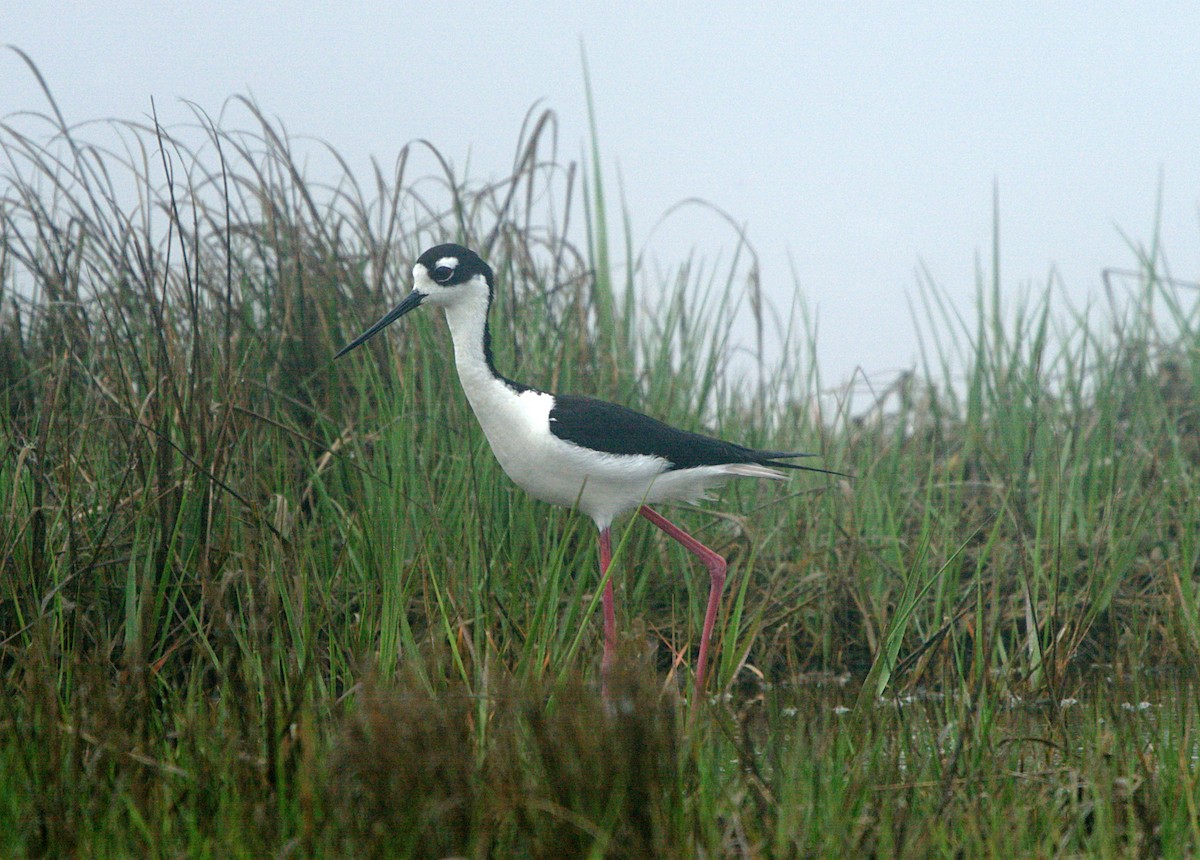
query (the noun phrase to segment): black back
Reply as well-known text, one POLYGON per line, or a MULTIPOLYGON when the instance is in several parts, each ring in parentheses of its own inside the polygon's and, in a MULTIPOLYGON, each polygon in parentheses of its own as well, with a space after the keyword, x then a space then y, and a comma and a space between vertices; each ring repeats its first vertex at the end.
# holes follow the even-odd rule
POLYGON ((558 438, 591 449, 613 454, 634 454, 658 456, 668 461, 673 469, 684 469, 700 466, 751 463, 784 468, 806 468, 782 462, 777 459, 808 455, 775 451, 760 451, 704 435, 678 429, 621 405, 588 397, 572 395, 555 395, 555 404, 549 414, 551 433, 558 438))
MULTIPOLYGON (((636 454, 658 456, 669 462, 671 469, 684 469, 702 466, 737 464, 742 463, 823 472, 827 470, 781 462, 785 458, 812 456, 807 454, 756 450, 701 434, 677 429, 655 419, 620 405, 584 396, 554 394, 555 404, 549 414, 550 430, 556 437, 590 449, 618 455, 636 454)), ((489 309, 494 296, 494 272, 476 253, 459 244, 447 243, 428 248, 416 261, 424 266, 435 282, 448 287, 464 283, 479 274, 484 275, 489 289, 488 301, 489 309), (452 257, 458 261, 454 266, 439 266, 438 261, 452 257)), ((482 345, 486 363, 495 377, 517 392, 531 390, 528 386, 510 379, 496 371, 492 357, 490 327, 485 319, 482 345)))

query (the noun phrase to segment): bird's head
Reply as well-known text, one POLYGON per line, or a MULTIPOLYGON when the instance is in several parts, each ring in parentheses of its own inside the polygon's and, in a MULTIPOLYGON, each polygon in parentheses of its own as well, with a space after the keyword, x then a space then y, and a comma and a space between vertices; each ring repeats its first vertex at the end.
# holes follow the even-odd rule
POLYGON ((428 304, 448 308, 469 300, 484 301, 484 314, 491 300, 494 278, 491 268, 476 253, 461 245, 448 243, 435 246, 422 253, 413 266, 413 287, 411 292, 395 307, 353 341, 338 352, 335 358, 341 357, 369 340, 393 322, 423 304, 428 304))

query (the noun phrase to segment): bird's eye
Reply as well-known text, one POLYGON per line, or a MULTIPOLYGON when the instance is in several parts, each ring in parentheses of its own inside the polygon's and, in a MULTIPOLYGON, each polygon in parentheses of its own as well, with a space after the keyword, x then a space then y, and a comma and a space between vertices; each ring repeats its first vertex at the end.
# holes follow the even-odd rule
POLYGON ((452 267, 440 265, 436 267, 430 275, 435 282, 444 284, 449 281, 455 271, 452 267))

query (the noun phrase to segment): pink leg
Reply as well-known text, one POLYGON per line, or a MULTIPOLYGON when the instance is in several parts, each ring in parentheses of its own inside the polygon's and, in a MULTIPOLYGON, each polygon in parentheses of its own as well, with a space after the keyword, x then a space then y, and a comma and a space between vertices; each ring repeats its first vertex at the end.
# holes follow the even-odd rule
MULTIPOLYGON (((602 661, 602 677, 605 684, 610 670, 615 659, 616 641, 616 625, 613 583, 609 578, 605 584, 602 598, 604 621, 604 649, 602 661)), ((606 527, 600 531, 600 567, 602 580, 607 573, 612 559, 610 529, 606 527)))
POLYGON ((710 590, 701 639, 696 672, 696 695, 697 701, 702 697, 705 684, 707 660, 710 640, 726 576, 727 563, 724 558, 644 504, 639 509, 638 513, 681 544, 704 563, 710 574, 710 590))

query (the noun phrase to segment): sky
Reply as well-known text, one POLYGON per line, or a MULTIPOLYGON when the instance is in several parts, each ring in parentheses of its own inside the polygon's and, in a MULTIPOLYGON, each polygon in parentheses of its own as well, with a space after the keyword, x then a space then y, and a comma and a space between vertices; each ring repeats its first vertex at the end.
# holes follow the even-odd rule
MULTIPOLYGON (((622 183, 636 243, 666 268, 693 253, 711 260, 732 253, 736 237, 714 217, 693 212, 652 230, 670 206, 692 196, 711 201, 744 226, 759 255, 764 288, 775 305, 787 309, 798 289, 818 320, 818 356, 823 384, 833 387, 861 373, 879 384, 918 361, 918 345, 909 307, 925 270, 959 308, 971 314, 980 265, 991 265, 994 194, 998 200, 1002 284, 1009 299, 1053 282, 1060 302, 1078 307, 1103 301, 1102 271, 1137 267, 1136 247, 1159 241, 1171 276, 1200 281, 1200 3, 646 4, 287 3, 246 0, 237 4, 80 3, 67 14, 59 3, 29 2, 6 8, 0 41, 19 47, 36 62, 69 121, 146 117, 153 97, 163 124, 192 122, 185 98, 216 116, 231 96, 249 94, 291 132, 327 141, 364 179, 370 156, 390 165, 405 142, 426 138, 476 178, 501 177, 510 169, 522 120, 535 102, 558 113, 561 154, 582 154, 588 131, 580 44, 586 48, 606 174, 622 183)), ((0 116, 46 108, 36 83, 14 52, 0 52, 0 116)))

